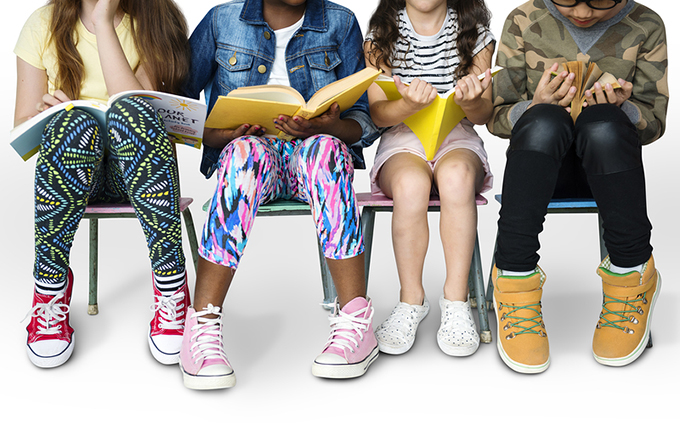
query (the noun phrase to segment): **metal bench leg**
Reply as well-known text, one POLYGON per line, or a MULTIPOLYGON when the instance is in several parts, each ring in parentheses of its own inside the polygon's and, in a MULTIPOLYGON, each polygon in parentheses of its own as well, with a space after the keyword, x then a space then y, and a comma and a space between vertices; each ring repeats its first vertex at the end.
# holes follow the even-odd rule
POLYGON ((601 261, 602 261, 607 257, 608 253, 608 251, 605 245, 603 235, 604 235, 603 222, 601 215, 598 212, 598 229, 599 241, 600 249, 601 261))
POLYGON ((484 281, 482 274, 481 258, 478 235, 476 237, 468 282, 470 287, 471 302, 474 301, 478 310, 478 314, 480 327, 480 340, 484 343, 491 343, 491 333, 489 328, 489 324, 487 312, 487 307, 485 298, 484 281))
POLYGON ((90 241, 90 260, 89 291, 88 314, 91 315, 98 315, 98 305, 97 301, 98 291, 98 219, 94 218, 90 218, 90 225, 89 229, 90 241))
POLYGON ((327 264, 326 259, 323 253, 323 246, 317 238, 317 243, 322 283, 324 297, 322 305, 325 309, 332 310, 334 307, 337 294, 331 274, 327 264))
POLYGON ((196 233, 194 224, 191 212, 188 206, 182 213, 189 240, 192 257, 195 271, 197 271, 198 257, 198 246, 196 233))
POLYGON ((375 211, 372 207, 364 206, 361 217, 361 221, 364 244, 365 275, 365 285, 367 296, 368 294, 368 287, 370 268, 373 238, 375 219, 375 211))

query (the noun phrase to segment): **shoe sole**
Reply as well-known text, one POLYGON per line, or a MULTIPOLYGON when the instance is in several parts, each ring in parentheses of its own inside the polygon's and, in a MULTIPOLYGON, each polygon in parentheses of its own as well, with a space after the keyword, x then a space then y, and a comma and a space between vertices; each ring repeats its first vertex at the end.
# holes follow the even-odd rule
POLYGON ((71 334, 71 341, 67 348, 60 353, 56 355, 46 357, 35 354, 28 344, 26 345, 26 349, 30 360, 34 365, 40 368, 54 368, 59 366, 63 364, 68 361, 72 354, 74 348, 75 338, 75 334, 71 334))
POLYGON ((650 306, 645 333, 642 339, 633 351, 628 355, 624 357, 616 358, 600 357, 593 352, 593 356, 598 363, 608 366, 617 367, 628 365, 640 357, 647 347, 651 333, 651 326, 653 314, 653 310, 661 288, 661 275, 657 270, 658 277, 656 290, 650 306))
POLYGON ((358 363, 352 364, 324 364, 314 361, 312 365, 312 374, 317 377, 335 379, 346 379, 358 377, 364 375, 368 369, 368 368, 377 357, 380 349, 376 346, 364 360, 358 363))
MULTIPOLYGON (((150 350, 154 359, 160 363, 166 365, 173 365, 179 363, 179 357, 180 353, 179 348, 176 353, 166 353, 162 351, 157 347, 152 338, 150 333, 151 329, 150 327, 149 329, 147 338, 150 350)), ((179 340, 179 347, 181 347, 182 336, 178 336, 179 340)))
POLYGON ((180 362, 180 366, 183 376, 183 383, 186 388, 196 390, 210 390, 232 388, 236 383, 236 378, 233 369, 230 374, 222 375, 200 376, 187 373, 183 368, 180 362))
POLYGON ((498 319, 497 301, 494 294, 493 301, 493 305, 496 316, 496 328, 497 348, 500 356, 504 363, 511 369, 516 372, 524 374, 535 374, 544 372, 550 366, 550 357, 548 357, 547 361, 544 363, 536 365, 531 365, 518 362, 510 358, 504 350, 501 342, 500 327, 500 323, 498 319))
POLYGON ((463 347, 454 347, 444 343, 438 338, 437 341, 439 347, 441 351, 450 356, 461 357, 469 356, 475 353, 479 347, 479 343, 473 346, 463 347))

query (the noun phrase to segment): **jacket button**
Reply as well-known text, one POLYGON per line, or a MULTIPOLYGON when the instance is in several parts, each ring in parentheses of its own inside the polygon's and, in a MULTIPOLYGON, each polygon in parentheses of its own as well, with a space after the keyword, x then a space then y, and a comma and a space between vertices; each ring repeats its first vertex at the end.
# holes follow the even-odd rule
POLYGON ((264 38, 268 40, 272 37, 271 36, 270 32, 266 31, 264 33, 264 38))
POLYGON ((262 65, 258 66, 258 72, 262 74, 264 74, 267 70, 266 66, 265 65, 262 65))
POLYGON ((235 56, 232 56, 228 61, 228 63, 232 66, 234 66, 237 62, 237 60, 235 56))

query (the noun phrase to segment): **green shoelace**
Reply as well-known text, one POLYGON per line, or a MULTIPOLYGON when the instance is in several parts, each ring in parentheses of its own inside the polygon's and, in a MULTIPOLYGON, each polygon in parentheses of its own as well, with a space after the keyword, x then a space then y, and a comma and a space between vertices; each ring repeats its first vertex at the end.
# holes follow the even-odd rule
POLYGON ((633 316, 628 317, 625 315, 635 312, 642 315, 644 312, 641 307, 636 304, 638 303, 647 304, 646 296, 646 292, 631 300, 623 300, 604 294, 603 307, 603 312, 599 315, 602 321, 598 323, 598 327, 610 327, 621 330, 628 333, 633 333, 628 327, 619 325, 620 323, 629 322, 636 324, 639 321, 633 316), (623 305, 622 311, 610 310, 607 305, 623 305))
POLYGON ((500 308, 506 307, 510 309, 510 311, 502 315, 501 321, 505 320, 506 318, 516 320, 515 322, 509 323, 505 326, 504 330, 511 328, 518 328, 522 329, 507 336, 509 340, 519 335, 526 334, 537 334, 541 336, 545 336, 545 332, 539 329, 544 328, 542 321, 542 314, 539 310, 541 306, 540 302, 521 306, 517 306, 500 303, 500 308), (527 317, 514 316, 513 314, 523 310, 530 310, 537 315, 531 318, 527 317))

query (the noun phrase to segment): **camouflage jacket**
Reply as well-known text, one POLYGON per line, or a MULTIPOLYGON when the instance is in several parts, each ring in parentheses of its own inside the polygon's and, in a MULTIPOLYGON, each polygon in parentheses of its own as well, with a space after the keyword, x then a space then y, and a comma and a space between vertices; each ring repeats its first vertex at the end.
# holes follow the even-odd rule
POLYGON ((543 72, 555 62, 579 60, 584 62, 593 61, 603 70, 633 83, 632 97, 621 106, 637 127, 642 144, 648 144, 659 138, 664 133, 668 101, 667 64, 667 48, 665 30, 662 18, 650 9, 640 4, 634 4, 630 12, 618 22, 607 28, 604 33, 586 53, 581 52, 565 25, 550 13, 543 0, 530 0, 510 13, 505 22, 497 57, 497 65, 506 68, 495 76, 493 81, 494 103, 493 115, 487 126, 490 132, 500 137, 509 138, 515 121, 519 118, 532 98, 543 72))

